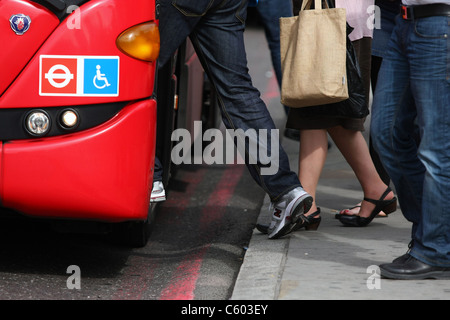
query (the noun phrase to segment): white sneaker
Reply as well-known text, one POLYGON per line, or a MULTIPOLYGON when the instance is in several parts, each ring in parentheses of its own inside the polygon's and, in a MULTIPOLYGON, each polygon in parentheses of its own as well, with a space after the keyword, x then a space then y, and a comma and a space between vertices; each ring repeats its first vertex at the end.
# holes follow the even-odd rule
POLYGON ((295 226, 299 221, 299 216, 303 213, 309 211, 313 202, 313 198, 300 187, 298 187, 283 195, 278 202, 272 204, 273 209, 272 220, 268 229, 269 239, 275 239, 290 233, 295 226))
POLYGON ((153 182, 153 187, 152 189, 150 202, 158 202, 165 201, 166 199, 165 190, 162 181, 157 181, 153 182))

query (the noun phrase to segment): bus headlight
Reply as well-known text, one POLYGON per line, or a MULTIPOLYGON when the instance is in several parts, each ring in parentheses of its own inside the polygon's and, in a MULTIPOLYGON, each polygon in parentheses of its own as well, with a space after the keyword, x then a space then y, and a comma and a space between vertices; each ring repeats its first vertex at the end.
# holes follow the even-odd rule
POLYGON ((25 126, 27 131, 31 134, 37 136, 43 136, 49 131, 51 123, 50 118, 46 112, 42 110, 34 110, 30 112, 26 118, 25 126))
POLYGON ((71 109, 66 109, 68 110, 63 111, 60 117, 60 121, 62 126, 67 129, 71 129, 76 127, 78 125, 79 119, 77 112, 71 109))

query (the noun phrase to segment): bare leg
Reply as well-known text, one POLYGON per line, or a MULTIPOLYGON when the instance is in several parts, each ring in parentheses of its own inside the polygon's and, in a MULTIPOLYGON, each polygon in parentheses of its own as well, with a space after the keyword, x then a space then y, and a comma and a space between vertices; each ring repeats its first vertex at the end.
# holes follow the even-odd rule
POLYGON ((314 200, 312 207, 306 214, 307 215, 316 211, 317 210, 316 199, 316 190, 320 176, 326 160, 328 148, 328 138, 326 130, 301 130, 300 135, 299 167, 299 177, 303 187, 313 198, 314 200))
MULTIPOLYGON (((363 190, 365 197, 378 200, 387 187, 381 179, 376 170, 370 155, 367 144, 361 132, 346 129, 341 126, 339 126, 327 129, 336 145, 339 149, 346 160, 353 170, 363 190)), ((362 217, 368 217, 376 205, 363 200, 359 214, 362 217)), ((385 199, 392 199, 394 196, 393 192, 390 192, 385 199)))

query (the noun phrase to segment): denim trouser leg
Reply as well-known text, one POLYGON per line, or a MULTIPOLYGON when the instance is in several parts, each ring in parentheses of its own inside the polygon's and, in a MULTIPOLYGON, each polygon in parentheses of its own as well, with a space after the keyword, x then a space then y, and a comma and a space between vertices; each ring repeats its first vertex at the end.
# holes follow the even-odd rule
POLYGON ((414 244, 410 254, 418 259, 435 266, 450 266, 450 210, 448 206, 450 198, 450 45, 448 37, 450 33, 450 17, 443 16, 425 18, 412 21, 405 21, 398 17, 396 26, 379 74, 372 112, 371 134, 384 165, 396 187, 402 211, 407 219, 413 222, 413 234, 414 244), (420 131, 420 144, 417 145, 415 126, 416 123, 420 131))
POLYGON ((163 168, 161 163, 158 157, 155 157, 154 164, 154 169, 153 182, 158 181, 162 181, 163 179, 163 168))
MULTIPOLYGON (((260 97, 260 93, 253 85, 248 72, 246 55, 243 35, 247 10, 247 0, 200 0, 192 7, 198 12, 189 12, 188 8, 192 3, 188 0, 173 0, 180 5, 181 10, 173 10, 170 5, 162 9, 171 10, 170 23, 175 25, 163 25, 161 46, 162 46, 163 55, 167 55, 167 51, 164 47, 163 39, 165 35, 182 37, 187 33, 189 35, 205 71, 217 90, 224 123, 228 129, 240 129, 246 132, 251 129, 259 133, 261 129, 267 130, 267 156, 277 155, 277 170, 272 174, 262 174, 263 170, 267 168, 258 158, 256 162, 245 161, 253 179, 267 192, 273 202, 283 194, 300 185, 297 174, 290 170, 288 158, 278 140, 270 142, 275 125, 266 106, 260 97), (203 4, 204 12, 200 12, 203 4), (164 28, 172 29, 172 33, 164 28)), ((246 138, 245 143, 245 153, 251 157, 254 156, 249 147, 250 142, 246 138)), ((181 42, 171 38, 171 42, 181 44, 181 42)), ((259 145, 261 136, 257 136, 257 142, 259 145)))
POLYGON ((281 85, 281 80, 282 76, 281 69, 280 46, 280 26, 279 17, 290 17, 293 15, 292 0, 260 0, 256 8, 258 12, 263 25, 271 54, 272 61, 279 85, 281 85))
POLYGON ((392 150, 396 150, 393 155, 400 171, 402 175, 396 176, 394 184, 399 186, 398 195, 400 204, 406 218, 413 223, 411 236, 414 240, 416 230, 421 218, 422 192, 423 180, 425 168, 417 156, 420 139, 419 129, 416 122, 417 114, 413 97, 412 97, 409 85, 407 85, 399 105, 392 129, 392 150))
MULTIPOLYGON (((256 8, 258 12, 264 28, 266 37, 271 54, 272 63, 279 87, 281 88, 282 77, 280 49, 280 25, 279 21, 280 17, 290 17, 293 15, 292 0, 260 0, 256 8)), ((284 106, 286 113, 288 113, 289 109, 288 107, 284 106)))
POLYGON ((417 157, 417 142, 407 129, 414 126, 414 120, 416 112, 409 88, 408 74, 403 67, 398 69, 394 66, 406 65, 397 60, 398 64, 392 59, 385 58, 381 67, 373 100, 371 120, 371 136, 373 143, 388 174, 395 186, 401 209, 407 220, 413 223, 413 235, 420 220, 422 190, 424 167, 417 157))

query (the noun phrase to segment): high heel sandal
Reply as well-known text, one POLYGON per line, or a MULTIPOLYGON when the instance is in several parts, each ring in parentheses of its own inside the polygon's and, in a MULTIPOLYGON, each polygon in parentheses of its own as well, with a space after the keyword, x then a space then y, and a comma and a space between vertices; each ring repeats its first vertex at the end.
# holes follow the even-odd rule
POLYGON ((298 223, 294 226, 293 231, 296 231, 304 227, 307 230, 309 230, 313 231, 317 230, 319 226, 321 221, 321 217, 317 217, 320 213, 321 212, 319 206, 316 211, 308 215, 302 214, 298 217, 300 218, 298 223))
POLYGON ((268 230, 269 226, 270 225, 262 224, 257 223, 256 225, 256 229, 260 232, 264 234, 268 234, 268 230))
MULTIPOLYGON (((361 205, 355 205, 355 206, 345 209, 341 210, 341 212, 344 210, 349 210, 349 211, 357 208, 361 208, 361 205)), ((338 213, 336 214, 335 215, 335 219, 339 219, 340 216, 346 213, 338 213)))
MULTIPOLYGON (((315 217, 320 214, 320 208, 317 208, 318 210, 309 215, 305 216, 306 215, 302 214, 299 216, 299 221, 292 229, 292 231, 296 231, 304 227, 306 230, 310 230, 312 231, 317 230, 318 227, 321 221, 321 217, 315 217)), ((260 232, 267 235, 268 231, 269 225, 256 223, 256 229, 260 232)))
POLYGON ((365 201, 375 204, 375 207, 368 218, 357 215, 350 215, 342 214, 339 218, 340 222, 347 226, 358 227, 362 227, 366 226, 382 211, 387 215, 397 210, 397 199, 395 196, 389 200, 384 200, 384 198, 392 191, 389 186, 381 196, 379 200, 376 200, 368 198, 364 198, 365 201))

